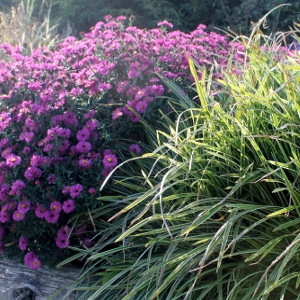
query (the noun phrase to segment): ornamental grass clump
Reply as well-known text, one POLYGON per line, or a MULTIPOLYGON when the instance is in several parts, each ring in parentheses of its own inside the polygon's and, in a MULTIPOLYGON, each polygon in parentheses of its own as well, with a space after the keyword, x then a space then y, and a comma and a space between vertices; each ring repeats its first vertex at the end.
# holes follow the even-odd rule
MULTIPOLYGON (((30 54, 32 50, 41 47, 45 47, 49 48, 55 45, 58 41, 58 34, 56 29, 58 24, 50 27, 50 16, 51 8, 47 9, 47 14, 42 18, 37 19, 33 17, 33 11, 35 3, 35 0, 27 0, 25 4, 21 0, 17 7, 12 7, 9 15, 8 15, 0 11, 0 44, 7 43, 13 46, 18 46, 23 47, 23 54, 30 54)), ((44 9, 45 1, 43 1, 40 8, 40 12, 44 9)))
MULTIPOLYGON (((210 94, 211 76, 196 83, 196 89, 201 105, 181 94, 170 100, 170 105, 181 106, 175 121, 166 114, 162 114, 163 121, 152 146, 157 146, 153 152, 130 160, 131 176, 119 177, 114 187, 119 196, 102 198, 112 207, 121 204, 121 208, 110 220, 111 225, 106 228, 106 246, 118 246, 104 251, 101 244, 94 246, 93 250, 85 251, 78 249, 77 257, 89 254, 89 265, 77 281, 75 289, 85 290, 78 299, 120 299, 124 300, 159 299, 173 300, 204 299, 240 300, 299 299, 299 234, 300 188, 299 184, 300 128, 299 83, 300 69, 298 52, 285 54, 270 37, 264 37, 256 27, 251 38, 240 37, 250 63, 242 71, 240 77, 225 71, 223 79, 218 81, 230 95, 224 98, 221 93, 210 94), (260 47, 263 39, 265 47, 260 47)), ((171 89, 180 88, 171 81, 162 77, 163 82, 171 89)), ((99 208, 92 213, 96 221, 103 213, 103 209, 99 208)), ((193 76, 197 77, 197 70, 191 60, 190 65, 193 76)), ((148 134, 152 139, 155 135, 155 131, 148 127, 148 134)))
MULTIPOLYGON (((162 28, 150 30, 141 30, 131 26, 125 28, 123 16, 113 20, 109 15, 105 22, 99 22, 81 41, 70 36, 51 50, 44 48, 33 49, 31 55, 23 55, 24 48, 7 44, 0 45, 5 57, 0 63, 0 206, 1 251, 7 256, 22 259, 29 267, 38 268, 43 264, 55 264, 71 254, 71 247, 83 245, 88 248, 96 242, 90 239, 90 231, 95 229, 95 223, 90 217, 86 218, 85 214, 101 204, 99 188, 101 183, 119 163, 143 151, 140 141, 144 140, 144 130, 139 121, 141 117, 155 123, 155 108, 160 107, 165 112, 166 102, 165 97, 172 95, 154 72, 159 72, 165 76, 174 79, 182 89, 191 84, 187 56, 191 56, 202 66, 210 67, 215 64, 221 67, 226 64, 228 53, 243 47, 227 41, 225 37, 212 33, 205 33, 203 24, 188 35, 178 31, 168 32, 166 27, 171 23, 161 22, 162 28)), ((101 218, 106 220, 113 215, 118 207, 108 208, 101 218)), ((103 194, 111 195, 108 187, 103 194)), ((242 60, 243 54, 236 54, 242 60)))

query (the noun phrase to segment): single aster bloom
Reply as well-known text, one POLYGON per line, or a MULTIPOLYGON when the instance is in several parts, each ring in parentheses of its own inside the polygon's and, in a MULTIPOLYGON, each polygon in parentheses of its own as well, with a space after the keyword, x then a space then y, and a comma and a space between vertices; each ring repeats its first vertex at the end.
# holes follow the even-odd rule
POLYGON ((80 153, 82 153, 89 152, 91 150, 92 146, 89 142, 87 142, 81 141, 83 142, 79 142, 76 146, 76 150, 80 153))
POLYGON ((71 231, 71 228, 66 225, 66 226, 63 227, 59 229, 57 233, 57 237, 62 238, 66 238, 66 240, 69 236, 71 231))
POLYGON ((93 245, 93 241, 89 238, 85 238, 83 241, 83 245, 88 248, 92 246, 93 245))
POLYGON ((47 176, 48 184, 53 184, 57 179, 56 175, 54 174, 49 174, 48 178, 47 176))
POLYGON ((24 257, 24 261, 25 265, 29 266, 30 267, 31 267, 31 263, 33 260, 35 256, 35 254, 31 251, 27 253, 24 257))
POLYGON ((76 135, 77 140, 80 141, 86 141, 90 136, 90 131, 86 128, 81 129, 83 130, 78 131, 78 133, 76 135))
POLYGON ((59 212, 55 211, 56 210, 52 210, 50 211, 46 211, 45 215, 45 219, 48 223, 52 224, 56 223, 59 219, 59 212))
POLYGON ((96 192, 96 189, 94 188, 89 188, 88 191, 88 193, 93 194, 97 193, 96 192))
POLYGON ((30 202, 28 200, 24 200, 18 204, 18 211, 24 213, 26 213, 30 208, 30 202))
POLYGON ((79 166, 85 168, 90 168, 92 167, 92 163, 90 159, 83 159, 79 160, 79 166))
POLYGON ((25 172, 24 175, 25 178, 29 181, 34 180, 36 178, 40 178, 42 175, 42 173, 41 169, 40 169, 36 167, 28 167, 25 172))
POLYGON ((56 244, 58 248, 63 249, 69 246, 70 242, 70 240, 66 238, 62 237, 57 237, 55 240, 56 244))
POLYGON ((26 186, 26 184, 21 180, 16 180, 12 185, 12 190, 13 190, 17 191, 25 188, 26 186))
POLYGON ((71 186, 65 186, 62 191, 63 195, 64 194, 70 193, 71 186))
POLYGON ((66 200, 63 204, 63 208, 62 206, 64 212, 68 214, 68 213, 72 212, 75 208, 75 202, 71 199, 66 200))
POLYGON ((39 257, 34 256, 31 261, 30 267, 33 269, 39 269, 41 266, 41 261, 37 258, 39 257))
POLYGON ((41 218, 41 219, 45 217, 46 216, 46 212, 47 212, 45 208, 41 206, 40 206, 36 208, 35 211, 35 215, 37 218, 41 218))
POLYGON ((13 167, 17 165, 20 165, 21 163, 21 159, 20 157, 13 154, 10 154, 6 156, 6 163, 9 167, 13 167))
POLYGON ((31 150, 31 148, 26 146, 27 147, 24 147, 22 151, 24 154, 28 154, 31 150))
POLYGON ((4 211, 0 211, 0 222, 5 223, 9 221, 10 219, 10 214, 8 212, 4 211))
POLYGON ((60 212, 62 208, 61 203, 57 201, 53 201, 50 205, 50 209, 57 212, 58 213, 60 212))
POLYGON ((108 167, 112 167, 116 166, 118 161, 116 156, 112 154, 108 154, 110 155, 105 155, 102 161, 103 161, 104 166, 108 168, 108 167))
POLYGON ((19 221, 23 220, 25 217, 25 212, 21 212, 17 210, 17 212, 16 210, 13 214, 13 219, 18 222, 19 221))
POLYGON ((121 109, 118 108, 116 109, 112 112, 112 119, 115 120, 123 115, 123 111, 122 113, 121 109))
POLYGON ((7 210, 12 211, 16 209, 17 205, 16 201, 13 200, 13 201, 8 202, 7 205, 7 210))
POLYGON ((142 113, 146 111, 147 109, 148 104, 147 103, 146 101, 141 101, 136 104, 136 108, 137 112, 142 113))
POLYGON ((141 147, 137 144, 133 144, 129 146, 129 149, 130 151, 135 153, 138 154, 141 152, 141 147))
POLYGON ((71 186, 70 193, 71 197, 75 198, 76 197, 80 196, 81 192, 83 189, 83 188, 81 184, 75 184, 77 185, 71 186))
POLYGON ((44 145, 43 151, 46 152, 50 152, 53 148, 54 146, 55 145, 51 144, 48 143, 44 145))
POLYGON ((12 148, 11 147, 7 147, 9 148, 4 149, 1 154, 2 157, 4 158, 8 157, 8 154, 9 156, 12 152, 12 148))
POLYGON ((158 21, 157 26, 167 26, 171 28, 173 28, 173 24, 168 22, 169 21, 164 20, 163 22, 159 22, 158 21))
POLYGON ((24 250, 22 251, 26 250, 27 246, 28 248, 28 239, 23 237, 20 237, 19 240, 19 246, 20 250, 24 250))

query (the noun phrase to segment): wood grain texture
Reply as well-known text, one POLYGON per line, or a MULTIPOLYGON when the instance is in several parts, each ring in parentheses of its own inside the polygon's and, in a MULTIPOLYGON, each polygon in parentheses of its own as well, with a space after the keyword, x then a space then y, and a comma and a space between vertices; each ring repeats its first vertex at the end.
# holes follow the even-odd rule
MULTIPOLYGON (((37 270, 32 269, 22 264, 18 264, 12 261, 3 258, 0 262, 0 300, 45 300, 60 289, 77 278, 80 271, 80 268, 63 268, 54 270, 43 266, 41 269, 37 270), (28 289, 32 290, 36 296, 34 297, 28 293, 28 289)), ((60 299, 69 300, 76 299, 76 294, 72 294, 71 296, 65 296, 70 288, 67 288, 51 299, 56 300, 60 299)))

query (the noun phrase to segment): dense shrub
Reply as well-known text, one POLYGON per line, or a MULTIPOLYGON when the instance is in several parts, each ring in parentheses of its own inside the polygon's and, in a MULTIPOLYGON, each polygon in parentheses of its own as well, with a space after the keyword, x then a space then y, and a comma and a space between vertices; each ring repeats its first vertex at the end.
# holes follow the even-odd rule
MULTIPOLYGON (((213 33, 206 33, 204 24, 188 35, 179 31, 170 32, 166 30, 173 25, 165 21, 160 23, 161 29, 141 30, 131 26, 126 28, 123 23, 125 17, 119 17, 115 20, 107 15, 106 22, 98 22, 92 31, 81 40, 70 37, 51 51, 44 48, 33 50, 31 56, 24 56, 20 47, 12 47, 7 44, 0 45, 5 57, 0 63, 0 125, 1 135, 0 188, 1 210, 0 214, 1 230, 1 248, 8 256, 25 257, 25 264, 38 269, 41 263, 55 263, 68 253, 65 248, 69 245, 91 245, 85 232, 86 220, 79 215, 99 205, 99 186, 101 182, 119 162, 141 151, 139 144, 143 130, 138 129, 141 116, 149 120, 155 118, 155 105, 163 109, 165 98, 171 95, 153 72, 158 72, 178 83, 180 89, 187 87, 192 79, 188 71, 187 56, 193 57, 200 66, 210 68, 213 64, 219 68, 226 66, 230 51, 244 48, 226 40, 226 37, 213 33), (76 225, 71 223, 71 219, 77 219, 76 225)), ((242 60, 243 54, 235 52, 234 56, 238 60, 242 60)))

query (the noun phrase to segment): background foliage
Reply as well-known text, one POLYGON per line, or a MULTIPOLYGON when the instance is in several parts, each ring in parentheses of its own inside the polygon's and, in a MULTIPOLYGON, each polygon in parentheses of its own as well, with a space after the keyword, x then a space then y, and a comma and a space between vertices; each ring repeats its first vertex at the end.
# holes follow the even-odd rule
MULTIPOLYGON (((74 0, 36 0, 35 17, 39 17, 41 4, 44 4, 45 13, 48 7, 52 5, 51 14, 53 21, 61 19, 61 32, 71 26, 75 35, 83 31, 88 32, 90 27, 93 26, 106 15, 110 14, 114 17, 121 15, 128 16, 135 15, 134 25, 140 28, 152 28, 156 26, 157 22, 165 20, 165 19, 174 24, 174 28, 186 32, 193 30, 201 23, 208 25, 210 30, 214 27, 225 29, 228 25, 232 30, 245 34, 249 33, 251 29, 251 21, 256 22, 266 14, 270 10, 276 6, 285 3, 292 4, 275 11, 268 19, 268 26, 265 30, 266 34, 274 33, 279 30, 288 30, 299 15, 300 3, 296 0, 285 1, 283 0, 214 0, 210 1, 186 0, 102 0, 96 1, 74 0)), ((21 0, 2 0, 0 6, 0 10, 9 11, 11 6, 16 6, 21 0)))

